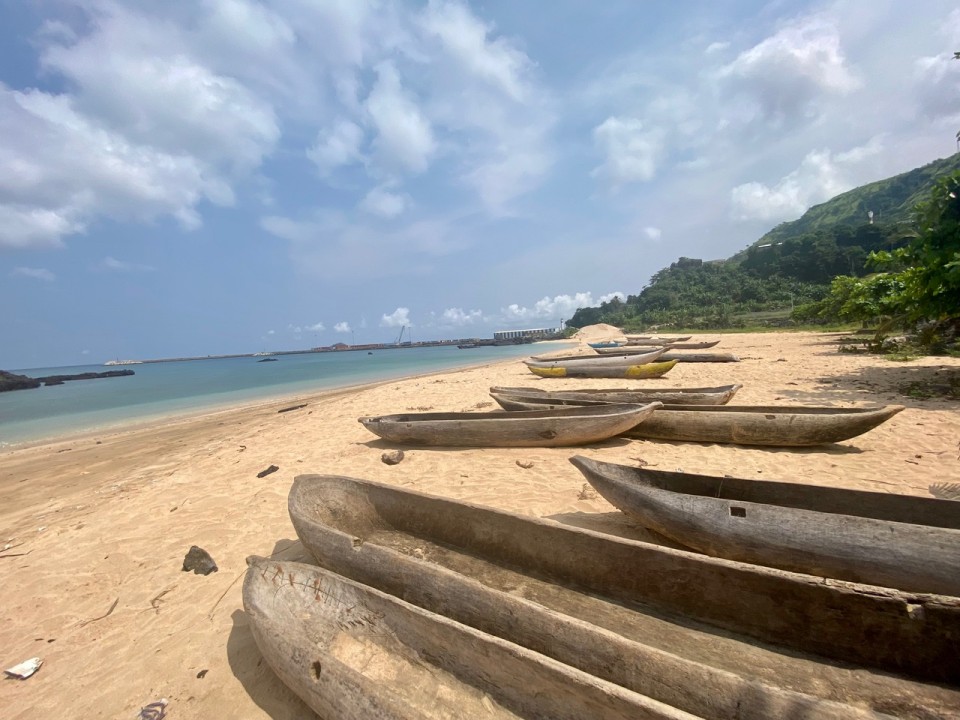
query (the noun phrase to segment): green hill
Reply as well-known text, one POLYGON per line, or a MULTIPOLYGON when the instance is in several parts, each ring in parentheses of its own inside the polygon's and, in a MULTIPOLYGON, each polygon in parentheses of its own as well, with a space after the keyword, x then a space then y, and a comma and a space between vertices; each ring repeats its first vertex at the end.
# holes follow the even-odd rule
MULTIPOLYGON (((842 226, 853 228, 869 223, 868 213, 872 211, 874 224, 893 226, 910 222, 913 209, 917 203, 926 197, 936 178, 960 169, 960 152, 907 172, 853 189, 809 209, 798 220, 782 223, 768 232, 750 247, 771 245, 821 230, 834 230, 842 226)), ((738 259, 745 250, 730 259, 738 259)))
POLYGON ((908 172, 851 190, 812 208, 796 221, 780 224, 743 251, 726 260, 707 261, 684 258, 655 274, 646 288, 622 301, 615 299, 596 308, 580 308, 566 324, 575 328, 602 322, 634 330, 656 324, 692 328, 723 328, 760 324, 789 324, 788 316, 795 306, 819 300, 827 295, 831 280, 838 275, 862 276, 872 271, 866 264, 869 253, 901 246, 913 231, 912 214, 917 202, 927 197, 937 178, 960 169, 960 153, 908 172), (873 211, 872 222, 867 211, 873 211))

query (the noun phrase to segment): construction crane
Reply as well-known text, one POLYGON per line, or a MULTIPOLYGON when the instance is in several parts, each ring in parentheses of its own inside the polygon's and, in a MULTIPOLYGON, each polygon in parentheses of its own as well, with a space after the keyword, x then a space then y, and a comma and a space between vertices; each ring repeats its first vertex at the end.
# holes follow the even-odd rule
POLYGON ((395 345, 399 345, 401 342, 405 328, 405 325, 401 327, 401 330, 395 343, 395 345))

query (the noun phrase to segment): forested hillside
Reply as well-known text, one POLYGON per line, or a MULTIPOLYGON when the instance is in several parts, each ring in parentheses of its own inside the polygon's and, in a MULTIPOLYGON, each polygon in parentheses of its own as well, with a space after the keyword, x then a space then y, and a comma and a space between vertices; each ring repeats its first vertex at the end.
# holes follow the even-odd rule
POLYGON ((618 298, 597 307, 579 309, 566 325, 576 327, 603 322, 635 331, 651 325, 714 329, 760 324, 789 324, 789 315, 794 307, 823 299, 829 292, 832 279, 839 275, 861 277, 873 271, 866 261, 871 252, 893 250, 904 245, 915 232, 911 209, 928 194, 938 178, 960 169, 960 153, 911 171, 846 192, 827 202, 809 209, 800 219, 777 226, 752 245, 728 260, 706 261, 684 258, 655 274, 645 288, 621 302, 618 298))

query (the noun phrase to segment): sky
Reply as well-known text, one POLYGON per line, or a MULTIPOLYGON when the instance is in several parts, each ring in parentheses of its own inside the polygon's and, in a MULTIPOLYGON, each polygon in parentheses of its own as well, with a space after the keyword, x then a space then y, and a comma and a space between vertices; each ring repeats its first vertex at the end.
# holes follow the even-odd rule
POLYGON ((303 349, 324 345, 437 339, 489 337, 498 329, 557 327, 579 308, 640 292, 655 272, 681 257, 728 258, 775 226, 848 189, 905 171, 956 152, 960 116, 960 11, 949 1, 740 2, 633 0, 522 2, 343 0, 0 0, 0 368, 17 369, 135 359, 303 349))

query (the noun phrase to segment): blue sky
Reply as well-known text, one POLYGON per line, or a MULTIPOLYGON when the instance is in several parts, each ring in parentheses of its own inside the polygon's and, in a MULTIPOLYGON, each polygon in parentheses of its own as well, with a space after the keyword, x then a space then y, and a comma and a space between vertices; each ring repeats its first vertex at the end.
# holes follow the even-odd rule
POLYGON ((718 2, 553 1, 549 3, 355 0, 44 0, 0 0, 0 347, 0 369, 144 358, 306 348, 338 342, 391 342, 405 325, 414 339, 488 337, 497 329, 556 326, 579 306, 640 291, 652 274, 678 257, 727 258, 776 225, 845 190, 950 155, 960 123, 960 13, 951 2, 718 2))

